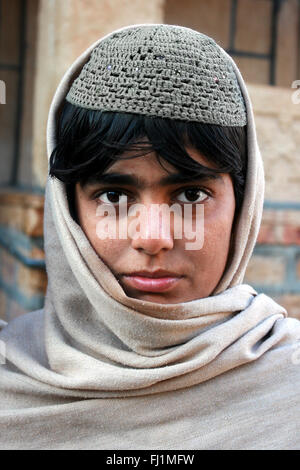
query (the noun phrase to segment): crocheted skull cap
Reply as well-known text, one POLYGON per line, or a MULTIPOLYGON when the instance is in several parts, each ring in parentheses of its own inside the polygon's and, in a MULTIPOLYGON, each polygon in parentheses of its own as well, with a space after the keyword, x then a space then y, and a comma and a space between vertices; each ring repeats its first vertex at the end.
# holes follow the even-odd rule
POLYGON ((135 113, 144 115, 229 126, 242 126, 247 124, 246 108, 238 82, 230 60, 212 38, 191 29, 174 25, 158 24, 137 26, 115 32, 98 43, 92 51, 89 59, 72 85, 66 98, 70 103, 84 108, 96 110, 135 113))

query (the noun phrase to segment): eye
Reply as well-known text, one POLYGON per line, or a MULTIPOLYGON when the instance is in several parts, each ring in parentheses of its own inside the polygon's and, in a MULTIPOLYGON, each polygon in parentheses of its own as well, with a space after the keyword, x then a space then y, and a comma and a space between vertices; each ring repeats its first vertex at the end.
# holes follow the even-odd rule
POLYGON ((186 203, 190 203, 203 202, 208 196, 208 194, 204 191, 199 188, 189 188, 179 193, 179 194, 177 198, 182 202, 186 203))
POLYGON ((116 191, 112 190, 110 191, 106 191, 101 193, 96 197, 102 202, 108 204, 125 204, 127 201, 127 195, 120 191, 116 191))

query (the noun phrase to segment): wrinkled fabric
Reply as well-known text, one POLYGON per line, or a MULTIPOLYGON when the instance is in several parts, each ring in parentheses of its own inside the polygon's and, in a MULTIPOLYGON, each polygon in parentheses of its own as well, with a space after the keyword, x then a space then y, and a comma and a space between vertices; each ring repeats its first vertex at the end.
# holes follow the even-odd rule
MULTIPOLYGON (((246 104, 248 121, 248 169, 244 201, 234 234, 234 253, 216 289, 209 297, 178 304, 158 304, 128 297, 112 273, 95 252, 81 228, 70 216, 64 183, 48 178, 45 197, 44 233, 48 284, 44 308, 20 317, 1 327, 0 340, 5 346, 5 364, 0 365, 0 448, 13 449, 295 449, 300 447, 299 425, 300 409, 299 387, 300 379, 299 349, 300 345, 300 321, 288 317, 288 312, 268 296, 243 283, 244 275, 256 241, 262 216, 264 192, 264 174, 262 158, 258 147, 252 107, 244 81, 235 63, 231 60, 246 104)), ((73 80, 100 39, 83 53, 68 70, 58 87, 50 108, 47 133, 48 159, 56 143, 56 124, 59 110, 73 80)))

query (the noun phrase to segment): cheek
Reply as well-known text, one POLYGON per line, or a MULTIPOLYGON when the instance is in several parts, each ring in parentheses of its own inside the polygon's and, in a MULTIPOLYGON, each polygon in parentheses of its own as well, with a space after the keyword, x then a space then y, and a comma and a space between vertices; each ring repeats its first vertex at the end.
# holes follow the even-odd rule
POLYGON ((234 206, 220 206, 217 210, 215 207, 213 211, 208 210, 204 218, 204 243, 202 249, 195 251, 185 251, 185 255, 189 265, 192 269, 190 269, 193 288, 201 297, 205 297, 211 293, 219 281, 224 271, 227 262, 230 246, 231 231, 234 213, 234 206))
POLYGON ((216 213, 211 217, 209 214, 204 220, 204 232, 207 243, 211 239, 217 241, 221 243, 227 239, 231 234, 232 225, 234 213, 230 211, 225 212, 221 210, 216 213))
POLYGON ((222 257, 222 255, 226 256, 229 248, 235 209, 235 203, 234 194, 229 191, 224 197, 220 198, 213 204, 204 208, 204 243, 202 248, 199 252, 199 256, 205 256, 209 259, 215 258, 218 256, 222 257))
POLYGON ((229 249, 232 227, 235 209, 235 204, 234 195, 229 194, 228 198, 224 198, 220 204, 215 209, 212 213, 208 212, 204 218, 204 247, 213 254, 220 256, 224 255, 226 257, 229 249))
POLYGON ((115 261, 119 259, 121 255, 128 246, 128 241, 109 238, 103 239, 100 238, 97 233, 97 226, 101 221, 101 217, 97 216, 96 212, 97 206, 95 205, 85 204, 81 202, 81 206, 79 211, 79 215, 80 223, 81 227, 97 254, 106 262, 111 265, 113 265, 115 261))
POLYGON ((91 239, 90 241, 95 251, 106 264, 113 267, 118 260, 122 257, 122 255, 127 248, 128 245, 124 246, 124 240, 120 241, 119 240, 109 239, 102 240, 97 237, 92 241, 91 239))

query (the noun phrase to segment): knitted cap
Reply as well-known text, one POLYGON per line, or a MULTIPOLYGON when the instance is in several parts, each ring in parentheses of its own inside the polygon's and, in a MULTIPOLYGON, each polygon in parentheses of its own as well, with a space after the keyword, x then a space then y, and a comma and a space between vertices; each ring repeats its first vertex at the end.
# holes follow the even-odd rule
POLYGON ((113 33, 98 44, 93 50, 89 59, 72 85, 66 98, 70 103, 88 109, 131 113, 227 126, 246 126, 247 120, 245 104, 236 76, 229 58, 225 52, 212 38, 188 28, 172 25, 158 24, 137 26, 113 33))

